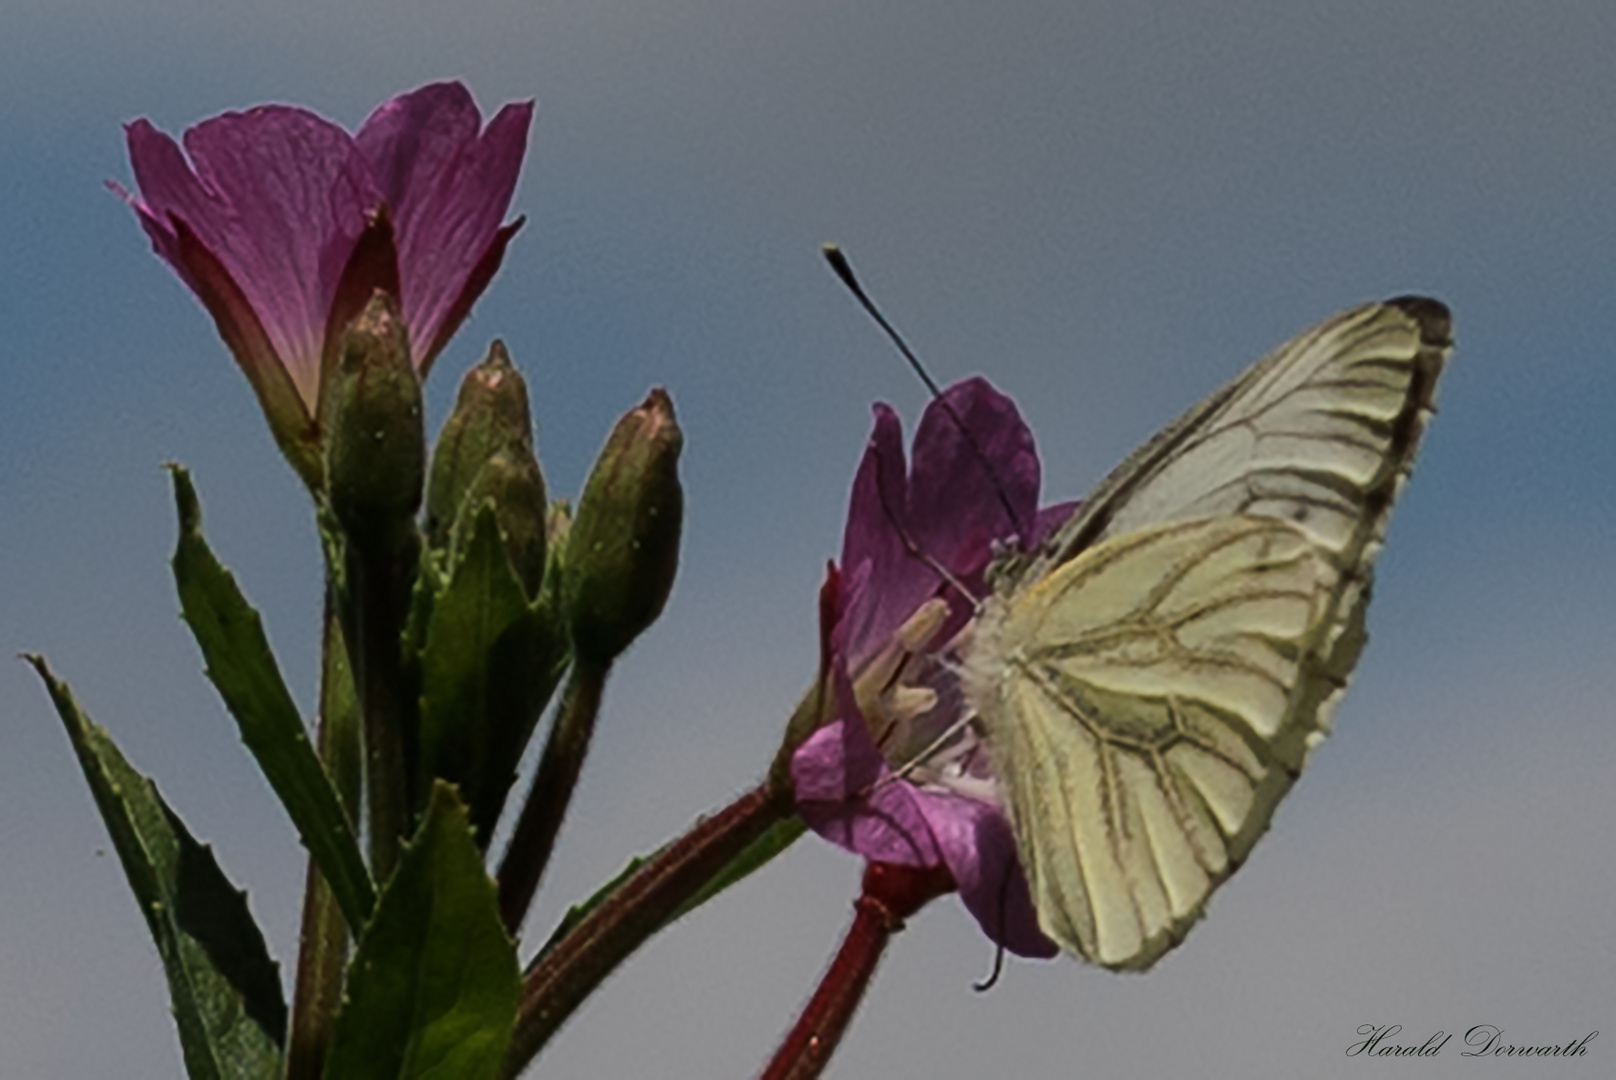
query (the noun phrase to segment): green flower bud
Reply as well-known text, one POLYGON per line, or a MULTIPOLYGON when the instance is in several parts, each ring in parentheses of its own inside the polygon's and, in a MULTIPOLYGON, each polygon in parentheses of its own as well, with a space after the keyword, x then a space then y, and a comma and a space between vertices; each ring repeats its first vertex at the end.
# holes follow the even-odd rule
POLYGON ((459 554, 471 540, 481 508, 492 500, 499 531, 512 566, 530 603, 537 598, 545 576, 547 540, 547 501, 544 480, 537 461, 523 447, 500 449, 485 461, 462 501, 453 527, 451 545, 451 565, 458 560, 459 554))
POLYGON ((324 399, 326 493, 331 507, 349 537, 362 541, 393 536, 412 519, 420 504, 425 468, 425 449, 421 386, 411 362, 405 328, 392 298, 378 290, 361 314, 346 327, 324 399))
POLYGON ((576 657, 598 665, 608 664, 658 617, 670 592, 677 567, 684 498, 676 470, 683 440, 668 395, 659 388, 618 422, 592 470, 571 525, 563 565, 563 598, 576 657))
POLYGON ((454 409, 441 431, 433 456, 426 497, 428 542, 439 548, 446 542, 469 492, 486 462, 501 450, 519 449, 530 460, 533 456, 532 426, 526 386, 501 340, 494 340, 485 359, 468 372, 459 389, 454 409))

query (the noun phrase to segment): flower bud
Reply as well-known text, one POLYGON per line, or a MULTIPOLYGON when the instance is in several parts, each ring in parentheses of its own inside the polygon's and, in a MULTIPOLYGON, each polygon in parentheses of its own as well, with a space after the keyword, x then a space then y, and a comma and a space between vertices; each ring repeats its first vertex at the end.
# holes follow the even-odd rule
POLYGON ((537 598, 545 576, 547 539, 547 501, 544 481, 538 464, 531 454, 519 446, 498 451, 484 463, 463 499, 452 529, 452 564, 471 539, 481 507, 492 500, 499 531, 512 566, 530 603, 537 598))
POLYGON ((607 665, 658 617, 670 592, 677 566, 684 499, 676 468, 683 441, 667 394, 659 388, 618 422, 596 462, 582 494, 568 537, 563 568, 563 599, 577 659, 607 665))
POLYGON ((425 449, 421 387, 411 361, 406 332, 393 299, 378 290, 360 315, 346 327, 324 397, 326 491, 331 506, 344 530, 356 540, 390 537, 411 520, 420 504, 425 468, 425 449))
POLYGON ((468 372, 459 389, 454 409, 441 431, 433 454, 426 498, 428 542, 440 548, 455 527, 454 522, 485 463, 502 450, 517 448, 530 460, 533 456, 532 425, 525 383, 501 341, 494 340, 485 359, 468 372))

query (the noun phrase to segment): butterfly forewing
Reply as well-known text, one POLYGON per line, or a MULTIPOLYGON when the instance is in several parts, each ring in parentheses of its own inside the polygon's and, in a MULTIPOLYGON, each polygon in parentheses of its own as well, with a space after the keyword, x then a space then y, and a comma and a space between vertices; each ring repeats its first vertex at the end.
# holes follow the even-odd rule
POLYGON ((1187 933, 1212 890, 1244 859, 1324 732, 1364 643, 1369 573, 1392 501, 1409 469, 1450 343, 1449 313, 1436 301, 1408 298, 1349 311, 1294 339, 1180 419, 1123 463, 1040 553, 999 573, 965 658, 965 687, 987 737, 1044 931, 1069 950, 1108 967, 1146 968, 1187 933))
POLYGON ((1111 473, 1034 562, 1029 577, 1036 578, 1092 543, 1156 522, 1217 514, 1250 513, 1293 520, 1350 561, 1381 522, 1395 494, 1395 481, 1407 471, 1432 406, 1435 383, 1451 346, 1451 317, 1445 306, 1427 298, 1407 297, 1348 310, 1286 343, 1170 425, 1111 473))

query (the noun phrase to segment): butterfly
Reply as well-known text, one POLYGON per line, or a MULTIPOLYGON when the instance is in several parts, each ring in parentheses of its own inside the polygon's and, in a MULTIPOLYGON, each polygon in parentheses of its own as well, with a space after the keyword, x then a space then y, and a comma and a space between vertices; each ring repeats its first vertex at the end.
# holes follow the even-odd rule
POLYGON ((1291 340, 1179 418, 1124 461, 1047 541, 1034 551, 1003 556, 988 572, 994 594, 984 601, 962 655, 962 686, 987 744, 1043 931, 1066 950, 1108 968, 1146 969, 1183 938, 1214 891, 1244 860, 1321 740, 1365 643, 1371 567, 1433 408, 1435 386, 1452 347, 1451 313, 1435 299, 1403 297, 1345 311, 1291 340))

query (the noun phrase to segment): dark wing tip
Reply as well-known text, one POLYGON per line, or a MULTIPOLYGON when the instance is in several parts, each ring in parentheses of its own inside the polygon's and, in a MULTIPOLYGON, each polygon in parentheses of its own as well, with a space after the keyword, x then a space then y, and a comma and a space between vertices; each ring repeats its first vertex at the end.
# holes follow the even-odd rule
POLYGON ((1385 304, 1397 308, 1414 319, 1419 324, 1422 343, 1442 347, 1452 345, 1452 315, 1450 309, 1440 301, 1426 297, 1409 295, 1392 298, 1385 304))

